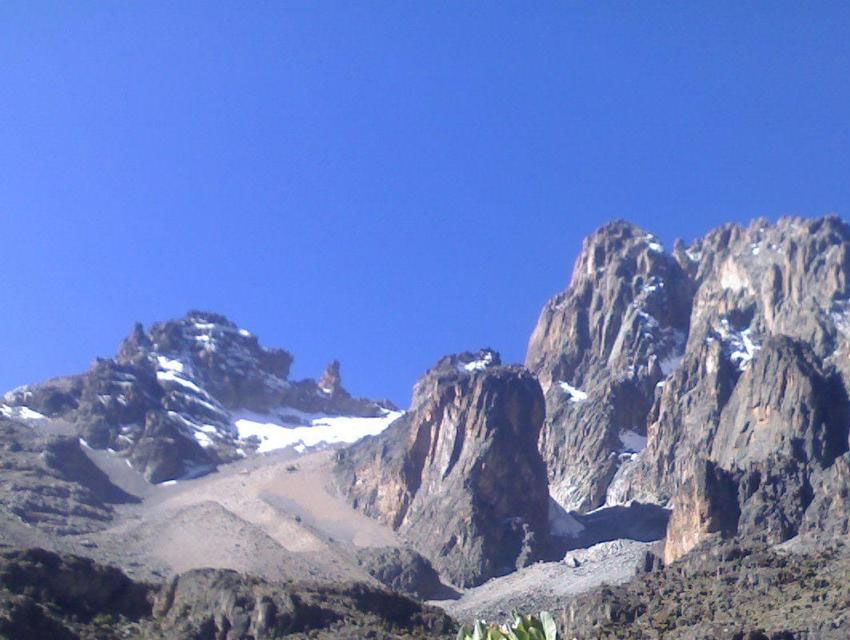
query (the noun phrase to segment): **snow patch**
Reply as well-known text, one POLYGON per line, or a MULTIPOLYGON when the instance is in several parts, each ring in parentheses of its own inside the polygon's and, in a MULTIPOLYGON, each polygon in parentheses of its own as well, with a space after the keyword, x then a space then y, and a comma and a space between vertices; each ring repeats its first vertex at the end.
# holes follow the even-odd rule
POLYGON ((564 391, 571 396, 571 402, 579 402, 587 400, 588 394, 570 385, 564 381, 559 381, 558 384, 561 388, 564 391))
POLYGON ((9 418, 21 420, 48 420, 47 416, 25 406, 11 406, 4 404, 0 406, 0 414, 1 414, 9 418))
POLYGON ((739 291, 747 287, 748 285, 746 278, 742 275, 736 265, 728 263, 721 268, 721 277, 720 282, 721 286, 724 290, 739 291))
POLYGON ((647 441, 647 437, 638 433, 631 429, 624 429, 619 434, 619 438, 622 445, 621 453, 639 453, 646 447, 647 441))
POLYGON ((383 416, 373 417, 331 416, 323 414, 306 414, 293 409, 284 408, 278 411, 291 411, 296 421, 306 421, 307 425, 294 426, 280 415, 266 415, 249 412, 243 412, 233 415, 233 423, 241 439, 253 438, 259 441, 258 454, 288 447, 293 447, 301 453, 308 447, 312 447, 322 444, 331 444, 352 443, 366 436, 377 435, 403 414, 403 412, 385 410, 383 416))
POLYGON ((690 261, 695 262, 699 262, 702 258, 702 251, 690 248, 685 251, 686 255, 690 261))
POLYGON ((650 250, 657 253, 664 253, 664 248, 660 241, 659 241, 657 237, 651 234, 647 234, 643 238, 646 242, 650 250))
POLYGON ((183 362, 175 359, 170 359, 165 356, 159 355, 156 357, 159 368, 165 371, 170 371, 178 373, 184 373, 185 366, 183 362))
MULTIPOLYGON (((741 330, 736 330, 732 328, 727 318, 721 318, 719 327, 715 331, 715 335, 720 339, 731 362, 741 371, 747 368, 757 352, 762 346, 754 341, 752 335, 752 328, 741 330)), ((714 340, 715 336, 709 336, 706 340, 707 344, 714 340)))
POLYGON ((482 358, 466 363, 458 363, 457 367, 460 372, 472 372, 484 370, 492 364, 493 360, 493 354, 487 351, 482 358))
POLYGON ((193 391, 203 396, 208 395, 200 387, 193 382, 177 374, 177 372, 172 370, 161 370, 156 373, 158 382, 175 383, 193 391))

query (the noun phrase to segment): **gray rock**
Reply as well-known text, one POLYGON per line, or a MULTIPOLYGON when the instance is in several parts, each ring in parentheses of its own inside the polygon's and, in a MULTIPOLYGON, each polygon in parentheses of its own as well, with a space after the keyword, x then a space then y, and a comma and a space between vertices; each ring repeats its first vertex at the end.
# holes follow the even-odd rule
POLYGON ((356 555, 357 561, 369 574, 394 591, 415 597, 421 600, 431 599, 440 594, 444 589, 436 572, 428 560, 418 553, 409 548, 388 547, 372 548, 357 549, 356 555))
POLYGON ((269 410, 373 417, 383 415, 386 405, 350 395, 343 387, 338 362, 333 362, 324 379, 325 389, 312 379, 296 381, 288 379, 293 356, 284 350, 262 347, 256 337, 219 314, 191 310, 184 318, 155 324, 147 331, 137 323, 113 359, 97 359, 88 372, 14 390, 3 397, 6 404, 33 409, 50 417, 74 423, 80 436, 93 448, 118 451, 152 483, 197 476, 255 449, 259 444, 251 440, 239 441, 230 412, 242 410, 264 412, 269 410))
POLYGON ((441 573, 458 586, 471 586, 530 563, 541 556, 548 536, 548 496, 545 468, 536 446, 545 408, 539 384, 525 368, 499 366, 498 354, 485 350, 444 358, 415 385, 411 411, 377 437, 364 440, 337 454, 336 475, 340 488, 355 507, 399 530, 441 573))

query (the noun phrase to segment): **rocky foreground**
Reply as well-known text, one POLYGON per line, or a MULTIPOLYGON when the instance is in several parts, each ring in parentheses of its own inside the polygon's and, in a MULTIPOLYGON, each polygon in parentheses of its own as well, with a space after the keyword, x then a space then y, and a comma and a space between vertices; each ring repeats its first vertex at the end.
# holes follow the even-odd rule
POLYGON ((804 553, 793 553, 764 546, 748 546, 726 543, 694 551, 673 565, 641 575, 624 585, 604 587, 575 598, 561 614, 560 625, 565 638, 620 640, 676 639, 689 640, 846 640, 850 626, 850 551, 844 542, 837 542, 824 548, 804 553))
POLYGON ((0 552, 0 637, 16 640, 116 640, 120 638, 137 638, 141 640, 264 640, 286 636, 294 638, 447 638, 455 628, 454 622, 438 609, 424 606, 408 598, 360 583, 328 584, 301 582, 275 584, 226 570, 204 569, 177 576, 161 586, 135 582, 119 571, 76 556, 60 555, 38 549, 0 552))

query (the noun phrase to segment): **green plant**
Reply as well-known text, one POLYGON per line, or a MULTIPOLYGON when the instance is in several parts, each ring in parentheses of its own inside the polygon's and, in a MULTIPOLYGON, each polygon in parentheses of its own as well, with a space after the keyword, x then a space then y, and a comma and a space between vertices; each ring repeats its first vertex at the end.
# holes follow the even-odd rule
POLYGON ((558 636, 555 622, 550 613, 543 611, 539 616, 523 615, 515 612, 511 623, 499 626, 494 624, 488 625, 481 621, 476 621, 471 628, 462 626, 457 635, 457 640, 557 640, 558 636))

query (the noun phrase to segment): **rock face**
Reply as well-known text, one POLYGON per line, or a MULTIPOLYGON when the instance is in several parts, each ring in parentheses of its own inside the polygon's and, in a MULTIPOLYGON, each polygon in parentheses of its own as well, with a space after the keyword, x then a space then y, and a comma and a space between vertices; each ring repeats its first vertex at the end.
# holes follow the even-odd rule
POLYGON ((0 416, 0 472, 2 479, 0 486, 0 508, 16 519, 54 534, 69 535, 88 533, 105 527, 113 517, 115 504, 138 501, 109 482, 107 476, 95 466, 83 452, 77 439, 65 436, 41 435, 31 425, 0 416))
POLYGON ((547 418, 539 444, 547 465, 553 496, 565 508, 583 511, 603 505, 629 504, 633 500, 674 507, 668 534, 667 559, 674 560, 707 538, 736 536, 778 543, 800 533, 847 530, 848 385, 850 374, 850 227, 836 217, 813 220, 786 217, 774 224, 759 219, 747 228, 727 224, 687 247, 679 242, 668 255, 653 236, 623 221, 602 228, 585 242, 569 288, 546 304, 529 345, 527 366, 539 376, 546 394, 547 418))
POLYGON ((680 640, 844 640, 850 629, 850 617, 846 604, 850 591, 846 578, 850 565, 847 546, 842 544, 803 554, 778 552, 762 546, 743 546, 727 541, 698 551, 673 565, 641 575, 621 586, 600 588, 571 600, 558 621, 562 637, 579 640, 642 640, 648 638, 680 640))
POLYGON ((133 582, 117 569, 101 566, 88 559, 67 555, 62 556, 40 549, 17 551, 3 551, 0 555, 0 637, 22 640, 41 640, 48 638, 59 640, 76 640, 81 637, 119 638, 119 629, 151 615, 153 588, 147 584, 133 582), (102 629, 105 619, 114 623, 115 630, 102 629), (86 631, 93 631, 100 626, 102 635, 89 635, 86 631))
POLYGON ((437 574, 427 559, 411 549, 394 547, 367 547, 357 550, 356 555, 357 561, 369 574, 394 591, 413 596, 421 600, 432 599, 443 590, 437 574))
POLYGON ((377 632, 388 638, 427 637, 443 637, 453 630, 455 624, 442 611, 421 605, 403 596, 357 583, 332 584, 304 583, 274 584, 226 570, 201 569, 189 572, 175 578, 158 594, 154 607, 154 616, 158 623, 144 637, 174 640, 200 640, 206 638, 229 640, 269 640, 282 637, 354 638, 359 637, 374 637, 377 632))
POLYGON ((310 379, 295 382, 287 377, 294 357, 285 350, 261 347, 256 337, 221 315, 194 310, 180 320, 157 323, 148 330, 137 324, 114 359, 98 359, 88 373, 21 388, 5 394, 0 411, 15 415, 71 421, 87 446, 119 452, 152 483, 203 474, 219 465, 263 447, 262 437, 240 431, 240 417, 261 428, 309 426, 317 416, 346 416, 382 419, 389 413, 385 407, 372 401, 352 397, 342 386, 339 363, 334 363, 323 379, 325 387, 310 379))
POLYGON ((656 237, 624 221, 605 226, 586 240, 575 267, 570 288, 546 303, 529 343, 526 366, 538 376, 546 396, 546 422, 540 437, 541 450, 547 462, 552 495, 565 509, 584 511, 603 505, 609 483, 621 464, 639 451, 646 436, 646 417, 652 405, 656 384, 675 367, 682 354, 687 333, 693 284, 677 260, 664 252, 656 237))
POLYGON ((536 446, 544 415, 544 399, 537 380, 522 367, 500 365, 498 354, 485 350, 444 358, 415 385, 410 412, 377 437, 364 440, 338 453, 336 475, 341 490, 355 507, 399 530, 441 573, 458 586, 471 586, 534 561, 541 554, 548 532, 548 494, 545 468, 536 446))
POLYGON ((269 640, 282 637, 341 638, 375 637, 392 638, 446 638, 455 628, 454 622, 438 609, 423 606, 405 597, 359 583, 326 584, 318 583, 297 583, 275 584, 226 570, 201 569, 180 575, 161 587, 134 582, 117 569, 101 566, 88 559, 36 549, 0 552, 0 637, 22 640, 79 640, 84 637, 111 640, 133 637, 142 640, 269 640))

